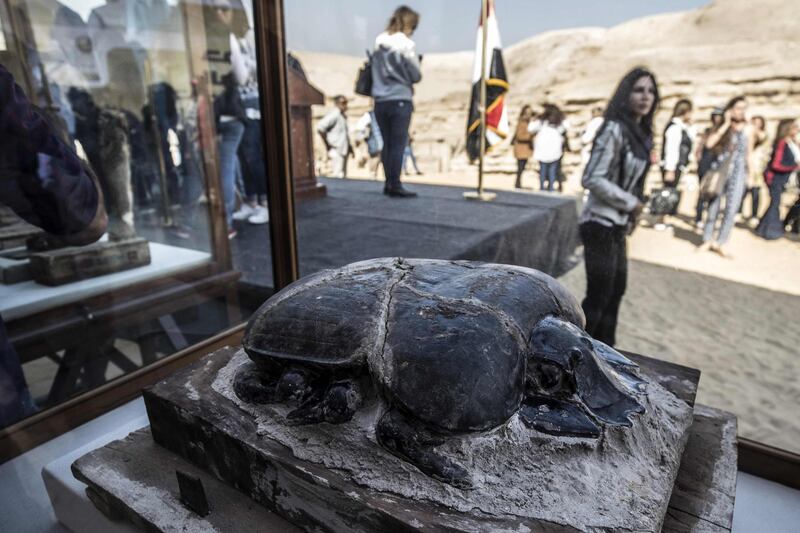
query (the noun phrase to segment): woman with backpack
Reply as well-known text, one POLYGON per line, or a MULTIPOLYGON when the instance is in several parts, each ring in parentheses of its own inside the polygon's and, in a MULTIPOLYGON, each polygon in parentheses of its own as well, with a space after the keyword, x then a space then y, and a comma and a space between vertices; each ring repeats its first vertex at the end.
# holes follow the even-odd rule
POLYGON ((650 157, 653 141, 653 116, 658 106, 659 96, 655 76, 649 71, 640 67, 632 70, 623 77, 610 101, 604 116, 604 121, 594 141, 589 161, 584 171, 581 184, 590 192, 581 214, 579 230, 584 247, 585 264, 587 279, 587 293, 582 305, 586 318, 586 331, 593 337, 611 346, 615 345, 618 312, 627 284, 628 261, 626 240, 643 208, 642 198, 643 183, 650 166, 650 157))
POLYGON ((662 139, 661 162, 663 189, 659 190, 651 199, 650 212, 657 217, 654 227, 659 232, 673 227, 665 222, 668 215, 675 216, 680 201, 679 182, 688 165, 691 155, 693 142, 690 127, 693 105, 690 100, 684 98, 678 100, 673 109, 672 115, 664 131, 662 139))
POLYGON ((400 6, 395 10, 384 32, 376 37, 374 51, 371 57, 372 88, 371 93, 374 103, 374 112, 384 143, 381 158, 386 179, 383 193, 391 197, 404 198, 414 197, 418 194, 403 188, 400 180, 403 162, 403 154, 408 143, 409 127, 413 110, 413 85, 421 80, 420 62, 422 57, 417 56, 414 42, 411 38, 419 22, 419 14, 407 6, 400 6))

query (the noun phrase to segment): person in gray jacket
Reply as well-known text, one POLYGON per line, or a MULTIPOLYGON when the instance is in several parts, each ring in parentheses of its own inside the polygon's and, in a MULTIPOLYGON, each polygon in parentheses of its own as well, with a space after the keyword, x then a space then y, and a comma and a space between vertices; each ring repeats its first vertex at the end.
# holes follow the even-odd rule
POLYGON ((419 14, 407 6, 400 6, 395 11, 388 23, 386 30, 377 37, 371 63, 373 84, 372 89, 375 116, 384 141, 381 157, 386 179, 383 193, 393 197, 405 198, 417 196, 415 192, 409 191, 402 186, 400 179, 403 162, 403 154, 408 141, 408 130, 413 110, 413 85, 421 80, 420 59, 415 50, 415 44, 410 38, 419 23, 419 14))
POLYGON ((580 220, 580 233, 584 248, 587 283, 587 293, 582 305, 586 318, 586 332, 612 347, 616 341, 616 330, 619 307, 627 285, 627 235, 632 231, 643 208, 641 199, 644 180, 650 165, 652 145, 653 116, 660 100, 654 74, 642 68, 635 68, 622 79, 613 96, 604 115, 604 121, 594 141, 589 161, 584 171, 582 184, 589 192, 580 220))

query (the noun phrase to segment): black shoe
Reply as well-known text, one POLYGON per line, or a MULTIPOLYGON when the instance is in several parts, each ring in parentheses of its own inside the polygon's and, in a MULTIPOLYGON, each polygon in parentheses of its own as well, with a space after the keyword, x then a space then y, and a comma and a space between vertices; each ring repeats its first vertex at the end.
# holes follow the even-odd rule
POLYGON ((389 189, 385 189, 385 194, 391 197, 406 198, 417 197, 417 193, 406 189, 402 187, 393 188, 389 189))

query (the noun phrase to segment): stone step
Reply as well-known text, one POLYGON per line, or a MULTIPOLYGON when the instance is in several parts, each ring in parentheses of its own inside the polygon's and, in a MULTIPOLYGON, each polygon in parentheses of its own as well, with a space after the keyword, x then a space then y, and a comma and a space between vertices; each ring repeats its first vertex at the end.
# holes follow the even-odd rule
POLYGON ((701 405, 696 405, 694 411, 694 420, 673 491, 662 532, 669 533, 705 532, 712 533, 731 532, 735 499, 737 466, 737 422, 734 414, 701 405))
MULTIPOLYGON (((223 389, 233 360, 245 357, 234 349, 226 348, 208 356, 193 366, 158 384, 145 394, 154 439, 176 454, 170 460, 179 463, 187 458, 225 482, 242 490, 242 501, 256 500, 302 527, 327 531, 350 531, 415 530, 423 524, 432 531, 448 528, 467 531, 482 531, 488 528, 513 529, 523 525, 538 531, 576 531, 580 529, 563 522, 527 518, 522 520, 509 509, 506 515, 489 519, 485 514, 477 516, 425 501, 401 497, 392 492, 375 491, 348 480, 341 466, 331 471, 317 463, 299 459, 287 448, 274 440, 256 436, 270 427, 233 403, 223 389)), ((735 450, 717 461, 703 487, 692 481, 698 470, 688 454, 683 457, 682 469, 692 469, 690 474, 673 473, 666 491, 662 493, 664 514, 647 525, 638 517, 630 518, 639 530, 658 530, 665 515, 664 527, 676 532, 692 515, 704 525, 726 525, 726 501, 733 507, 729 479, 735 475, 735 450), (711 479, 726 479, 724 488, 715 486, 711 479), (716 503, 706 504, 704 498, 713 492, 716 503), (671 485, 677 476, 678 481, 674 492, 671 485)), ((132 493, 122 489, 142 484, 113 481, 128 478, 144 482, 139 468, 123 467, 117 454, 126 441, 113 445, 114 452, 93 451, 74 464, 75 475, 89 484, 97 495, 130 519, 145 512, 132 493), (118 474, 103 477, 96 473, 110 470, 118 474)), ((699 372, 647 358, 637 357, 643 374, 668 389, 689 405, 693 404, 699 372)), ((690 444, 701 441, 707 449, 731 449, 730 440, 735 433, 735 422, 699 424, 697 415, 690 431, 706 427, 700 440, 691 433, 686 436, 690 444), (712 447, 716 434, 722 434, 729 441, 712 447)), ((153 512, 149 511, 149 530, 167 530, 186 511, 164 504, 165 516, 157 516, 161 522, 152 523, 153 512)), ((177 485, 173 475, 168 475, 169 485, 155 487, 161 494, 174 496, 177 485)), ((136 436, 139 449, 148 446, 159 450, 157 454, 170 453, 147 442, 146 436, 136 436)), ((218 489, 206 489, 212 509, 225 507, 212 496, 218 489)), ((419 473, 406 470, 404 485, 418 482, 419 473)), ((715 420, 716 413, 697 410, 703 421, 715 420)), ((360 467, 368 471, 370 459, 363 455, 360 467)), ((149 459, 141 462, 162 470, 166 468, 149 459)), ((337 461, 335 449, 331 448, 329 459, 337 461)), ((586 498, 569 505, 586 505, 586 498)), ((657 488, 649 486, 638 497, 657 488)), ((593 495, 602 499, 604 490, 593 495)), ((684 443, 673 443, 681 450, 684 443)))
MULTIPOLYGON (((78 460, 73 467, 76 477, 89 485, 88 493, 92 495, 92 501, 113 521, 125 520, 147 531, 170 531, 177 523, 189 531, 195 526, 212 527, 219 531, 255 531, 295 533, 301 529, 252 501, 243 494, 192 463, 155 443, 148 428, 143 428, 122 439, 90 453, 78 460), (203 519, 189 511, 180 501, 176 469, 201 479, 212 512, 203 519), (157 504, 139 497, 142 487, 147 487, 147 493, 160 495, 157 504)), ((695 408, 694 422, 662 530, 666 533, 711 532, 730 532, 732 522, 736 474, 736 419, 732 414, 700 405, 695 408)))

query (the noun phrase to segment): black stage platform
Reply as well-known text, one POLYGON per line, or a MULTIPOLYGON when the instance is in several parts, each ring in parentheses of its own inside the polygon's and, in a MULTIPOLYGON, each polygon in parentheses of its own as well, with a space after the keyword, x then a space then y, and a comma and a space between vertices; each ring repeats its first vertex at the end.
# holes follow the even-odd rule
MULTIPOLYGON (((540 193, 499 192, 493 202, 466 201, 462 195, 467 189, 443 186, 409 185, 420 196, 412 199, 394 199, 382 195, 383 182, 355 180, 322 179, 328 190, 328 197, 300 202, 296 206, 299 260, 301 275, 374 257, 391 256, 479 260, 533 267, 557 277, 570 267, 570 259, 578 242, 576 198, 572 197, 540 193)), ((250 225, 245 222, 237 225, 240 234, 231 242, 235 268, 243 273, 243 283, 261 288, 272 287, 272 275, 270 253, 265 240, 266 227, 250 225)))

